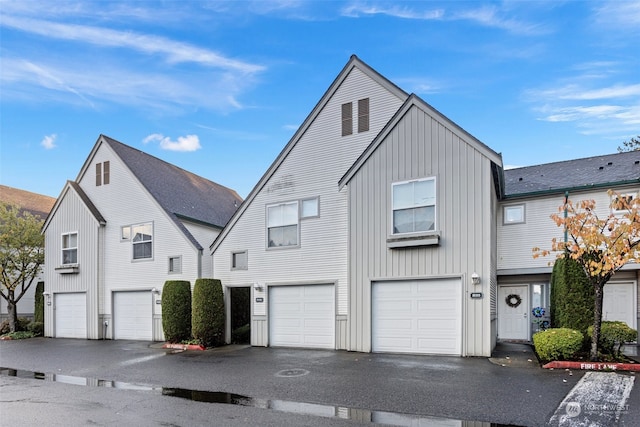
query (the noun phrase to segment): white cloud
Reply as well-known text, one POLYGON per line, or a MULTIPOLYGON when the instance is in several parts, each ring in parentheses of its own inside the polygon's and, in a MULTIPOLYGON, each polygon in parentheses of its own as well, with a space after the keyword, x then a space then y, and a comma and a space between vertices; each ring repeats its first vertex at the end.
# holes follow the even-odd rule
POLYGON ((263 66, 240 61, 225 57, 213 51, 163 37, 138 33, 131 31, 119 31, 105 28, 54 22, 42 20, 3 15, 2 26, 10 27, 21 31, 55 39, 69 40, 101 46, 127 48, 143 53, 164 55, 168 63, 196 63, 203 66, 226 69, 249 74, 257 73, 264 70, 263 66))
POLYGON ((40 144, 43 147, 48 150, 55 148, 56 146, 55 142, 57 138, 57 134, 52 134, 50 135, 46 135, 42 140, 40 144))
POLYGON ((172 141, 169 137, 156 133, 150 135, 143 139, 143 143, 146 144, 150 142, 159 142, 160 148, 164 150, 174 151, 189 152, 199 150, 201 147, 198 135, 191 135, 181 136, 177 138, 177 141, 172 141))
POLYGON ((406 19, 425 20, 434 20, 441 19, 444 14, 444 10, 440 9, 433 9, 425 11, 419 11, 406 7, 401 7, 396 5, 387 7, 379 5, 352 4, 344 8, 341 13, 344 16, 356 18, 362 15, 386 15, 398 18, 406 19))

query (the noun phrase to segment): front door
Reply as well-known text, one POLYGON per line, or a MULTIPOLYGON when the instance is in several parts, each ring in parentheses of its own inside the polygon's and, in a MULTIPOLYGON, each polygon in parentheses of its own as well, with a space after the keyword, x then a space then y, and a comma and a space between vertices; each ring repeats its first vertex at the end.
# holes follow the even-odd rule
POLYGON ((529 313, 528 290, 528 285, 514 285, 512 286, 500 286, 498 292, 498 338, 504 340, 529 340, 529 313))
POLYGON ((620 321, 624 322, 631 328, 636 329, 636 316, 635 301, 636 301, 634 289, 636 284, 632 282, 618 283, 610 283, 605 284, 604 290, 604 294, 602 314, 602 320, 613 321, 620 321))

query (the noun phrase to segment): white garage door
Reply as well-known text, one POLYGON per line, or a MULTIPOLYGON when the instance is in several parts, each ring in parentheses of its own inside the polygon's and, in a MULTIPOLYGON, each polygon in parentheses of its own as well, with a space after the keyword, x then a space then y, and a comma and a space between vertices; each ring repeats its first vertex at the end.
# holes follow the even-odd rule
POLYGON ((147 291, 145 292, 113 292, 113 302, 114 316, 113 320, 114 330, 114 339, 145 340, 152 341, 152 323, 153 319, 152 310, 152 294, 147 291))
POLYGON ((87 338, 87 333, 86 324, 87 320, 86 315, 86 298, 85 293, 57 293, 54 298, 55 320, 55 337, 64 338, 87 338))
POLYGON ((433 280, 382 282, 373 283, 372 290, 372 351, 379 352, 455 355, 461 355, 461 337, 462 287, 459 279, 435 279, 433 280))
POLYGON ((271 346, 278 346, 312 348, 322 348, 331 349, 335 348, 334 285, 305 285, 303 286, 282 286, 269 288, 269 341, 271 346))
POLYGON ((622 321, 632 328, 636 330, 636 309, 635 304, 636 300, 635 291, 635 283, 631 282, 619 283, 611 282, 604 285, 603 312, 603 320, 614 321, 622 321))

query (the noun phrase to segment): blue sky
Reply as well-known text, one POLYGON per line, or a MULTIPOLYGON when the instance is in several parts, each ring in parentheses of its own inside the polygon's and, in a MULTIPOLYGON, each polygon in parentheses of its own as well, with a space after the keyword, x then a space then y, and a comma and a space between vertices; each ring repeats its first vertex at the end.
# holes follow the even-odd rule
POLYGON ((0 1, 0 184, 57 197, 67 179, 74 179, 101 133, 231 188, 245 197, 312 109, 353 53, 406 91, 419 96, 503 156, 506 166, 523 166, 616 152, 618 145, 640 133, 640 1, 552 1, 456 2, 414 1, 405 2, 277 1, 0 1))

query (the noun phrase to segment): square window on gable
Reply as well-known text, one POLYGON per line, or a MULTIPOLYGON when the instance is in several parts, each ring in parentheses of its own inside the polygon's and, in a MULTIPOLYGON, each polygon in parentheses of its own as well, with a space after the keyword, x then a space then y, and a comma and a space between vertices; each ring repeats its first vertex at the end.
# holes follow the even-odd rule
POLYGON ((248 251, 242 251, 232 252, 231 259, 231 270, 248 270, 248 251))
POLYGON ((392 184, 392 234, 415 233, 427 232, 435 230, 436 215, 436 193, 435 178, 424 179, 397 183, 392 184))
POLYGON ((520 205, 516 205, 504 206, 503 211, 503 222, 505 225, 512 224, 525 223, 525 208, 524 203, 520 205))
POLYGON ((316 196, 316 198, 308 199, 301 200, 301 208, 300 217, 301 219, 306 218, 311 218, 319 216, 319 200, 316 196))
POLYGON ((182 272, 182 257, 180 256, 173 256, 168 258, 168 273, 171 274, 178 274, 182 272))

